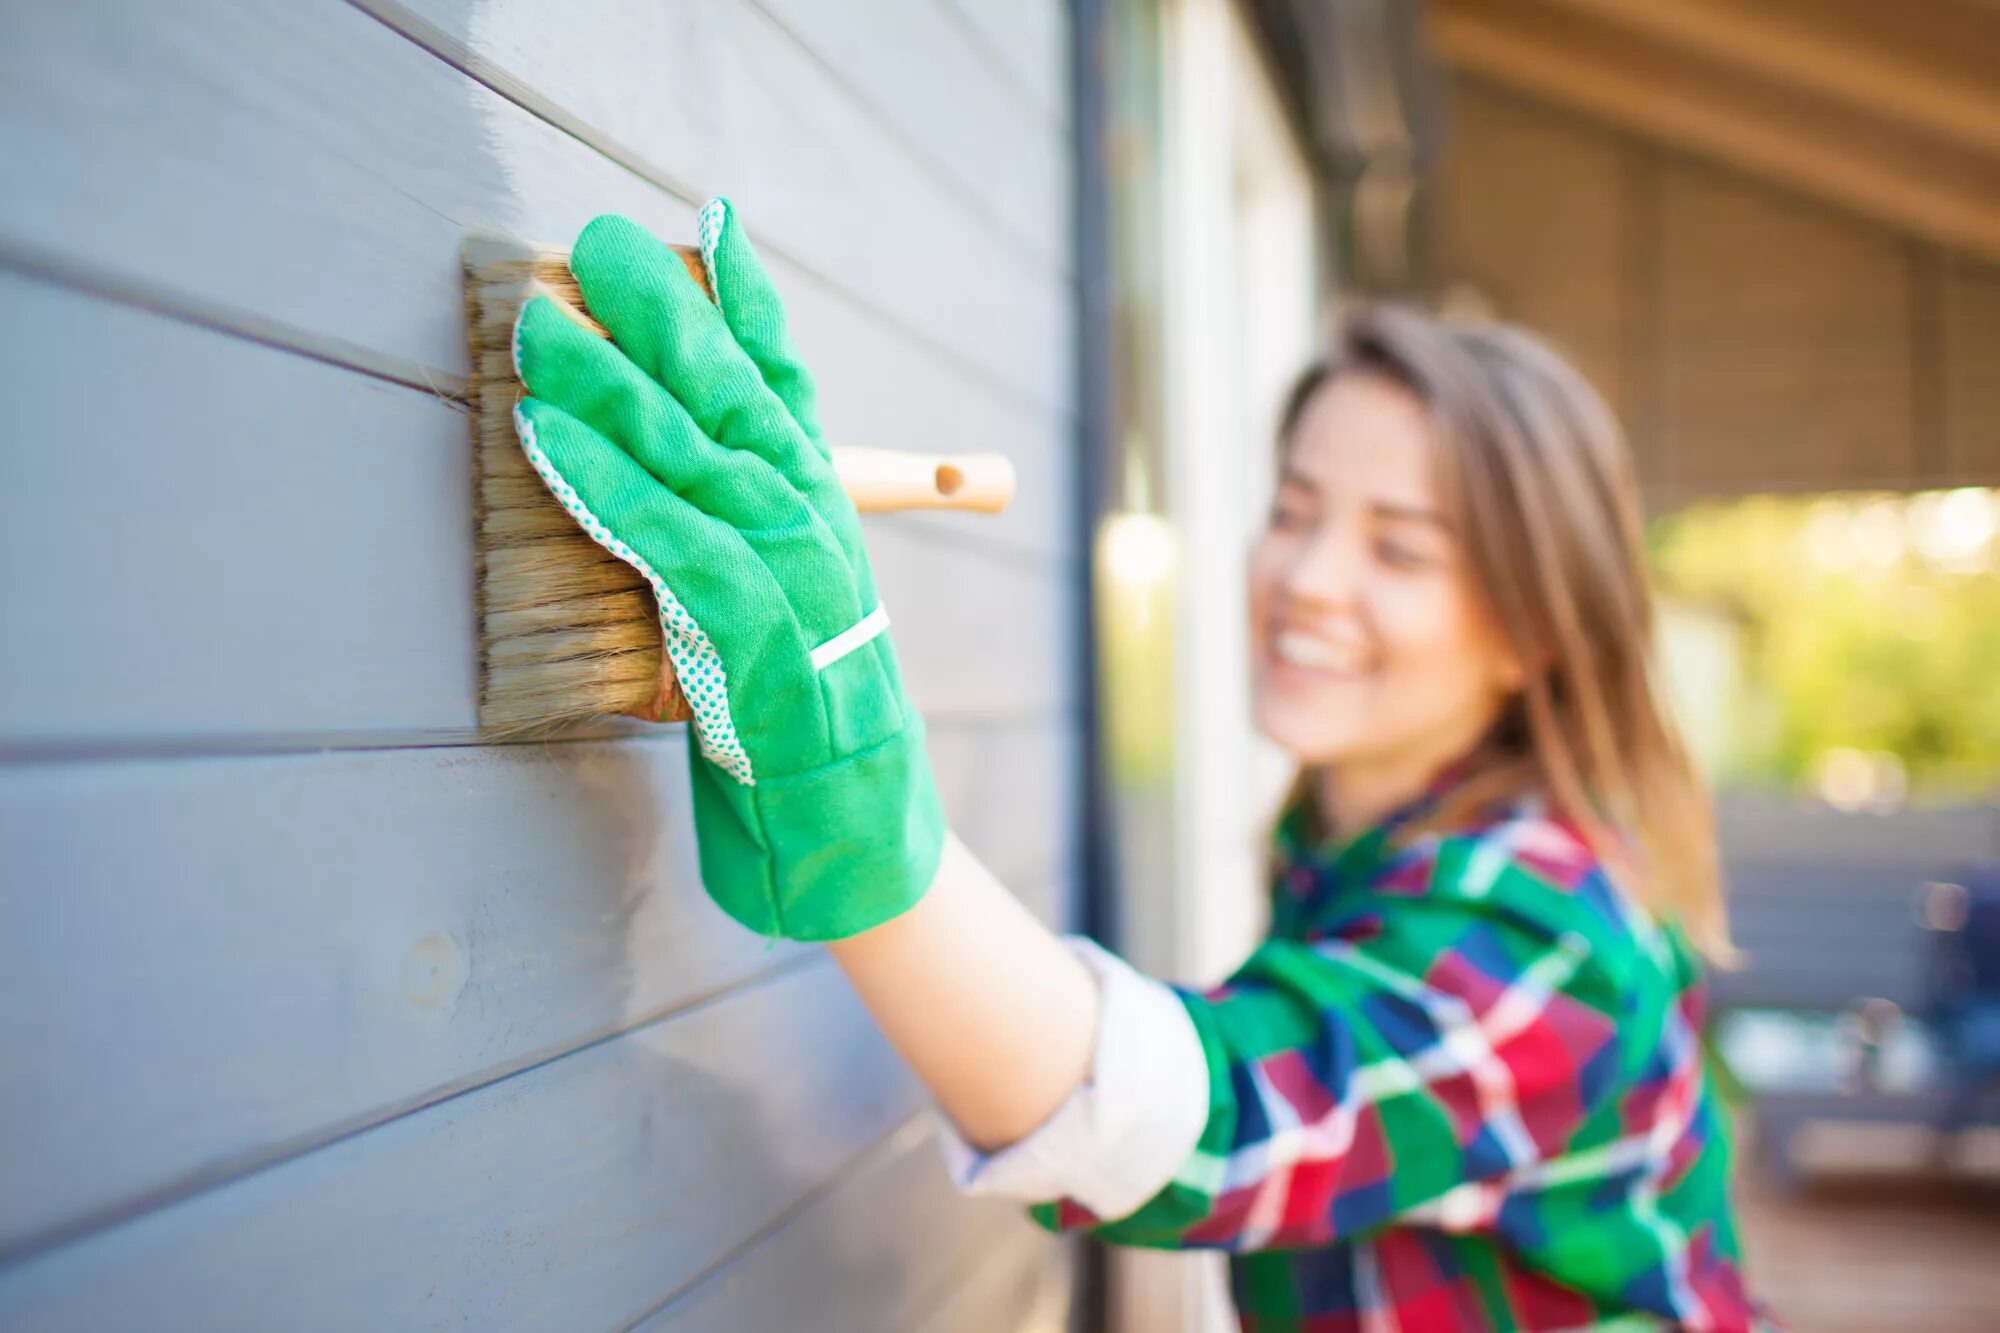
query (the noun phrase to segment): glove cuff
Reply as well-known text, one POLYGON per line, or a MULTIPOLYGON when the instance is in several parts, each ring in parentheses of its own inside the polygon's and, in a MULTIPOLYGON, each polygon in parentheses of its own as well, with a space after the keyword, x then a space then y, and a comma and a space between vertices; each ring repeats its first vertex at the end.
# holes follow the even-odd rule
POLYGON ((874 747, 816 769, 743 786, 710 764, 691 744, 689 752, 701 870, 707 891, 730 916, 760 935, 819 942, 854 935, 894 918, 914 906, 931 885, 941 859, 946 823, 929 765, 922 719, 911 709, 901 732, 874 747))

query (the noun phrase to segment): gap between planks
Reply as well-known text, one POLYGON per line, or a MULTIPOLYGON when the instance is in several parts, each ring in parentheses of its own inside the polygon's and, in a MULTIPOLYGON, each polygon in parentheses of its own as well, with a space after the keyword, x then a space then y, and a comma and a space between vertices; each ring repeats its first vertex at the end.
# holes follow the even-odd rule
POLYGON ((703 1010, 817 968, 836 966, 827 952, 806 947, 782 952, 778 961, 754 973, 679 999, 635 1020, 570 1040, 561 1045, 528 1053, 365 1112, 317 1127, 313 1132, 215 1162, 0 1251, 0 1276, 7 1269, 219 1188, 225 1187, 466 1095, 477 1093, 554 1063, 655 1026, 692 1016, 703 1010))
MULTIPOLYGON (((522 80, 394 0, 346 0, 354 8, 473 81, 638 177, 691 207, 697 207, 715 192, 703 190, 565 110, 522 80)), ((936 341, 930 334, 877 303, 869 294, 810 264, 782 243, 761 235, 755 240, 761 255, 783 261, 836 296, 1014 406, 1038 417, 1053 416, 1067 433, 1074 429, 1075 405, 1043 400, 994 374, 984 364, 936 341)), ((1063 289, 1075 294, 1079 284, 1058 273, 1063 289)))
MULTIPOLYGON (((496 741, 469 730, 422 732, 374 732, 362 731, 192 735, 139 738, 114 737, 35 740, 0 739, 0 765, 24 767, 73 763, 275 757, 315 754, 436 749, 518 749, 614 742, 636 745, 683 744, 686 723, 667 726, 607 717, 559 737, 521 738, 496 741)), ((1084 705, 1076 702, 1018 710, 968 711, 926 710, 926 723, 933 736, 1043 726, 1081 726, 1085 719, 1084 705)))

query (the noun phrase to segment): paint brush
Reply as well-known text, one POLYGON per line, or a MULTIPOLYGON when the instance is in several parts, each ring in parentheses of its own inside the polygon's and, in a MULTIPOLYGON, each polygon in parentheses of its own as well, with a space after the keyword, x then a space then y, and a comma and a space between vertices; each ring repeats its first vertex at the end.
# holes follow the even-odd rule
MULTIPOLYGON (((513 324, 522 305, 535 295, 548 295, 562 311, 599 336, 609 336, 588 314, 563 251, 495 234, 472 234, 463 242, 474 450, 476 575, 480 666, 479 729, 487 737, 539 735, 597 716, 628 714, 661 721, 684 721, 691 717, 665 653, 653 595, 639 574, 593 541, 548 492, 520 449, 511 414, 522 392, 510 353, 513 324)), ((830 449, 835 470, 860 513, 932 507, 997 513, 1010 502, 1015 484, 1011 462, 999 454, 934 455, 840 446, 830 449)), ((696 247, 674 246, 693 277, 708 291, 701 255, 696 247)))

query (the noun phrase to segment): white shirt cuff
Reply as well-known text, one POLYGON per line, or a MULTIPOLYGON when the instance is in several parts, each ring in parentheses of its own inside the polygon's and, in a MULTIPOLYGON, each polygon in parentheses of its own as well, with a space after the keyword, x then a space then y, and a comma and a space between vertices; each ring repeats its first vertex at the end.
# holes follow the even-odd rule
POLYGON ((1198 1033, 1180 998, 1169 987, 1144 975, 1085 937, 1064 935, 1063 940, 1097 976, 1100 997, 1099 1018, 1090 1073, 1040 1126, 1017 1142, 988 1154, 972 1148, 943 1114, 940 1142, 952 1179, 960 1192, 1033 1201, 1070 1197, 1106 1222, 1129 1216, 1170 1182, 1196 1148, 1208 1117, 1210 1094, 1207 1062, 1198 1033))

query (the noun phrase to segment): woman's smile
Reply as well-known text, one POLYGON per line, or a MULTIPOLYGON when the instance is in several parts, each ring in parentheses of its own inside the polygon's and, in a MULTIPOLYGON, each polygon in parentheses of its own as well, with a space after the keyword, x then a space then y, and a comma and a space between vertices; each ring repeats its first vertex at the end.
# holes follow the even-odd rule
POLYGON ((1275 666, 1283 668, 1288 676, 1296 676, 1302 680, 1324 680, 1351 681, 1362 679, 1370 674, 1367 651, 1352 642, 1340 642, 1291 628, 1280 628, 1271 636, 1270 659, 1275 666))

